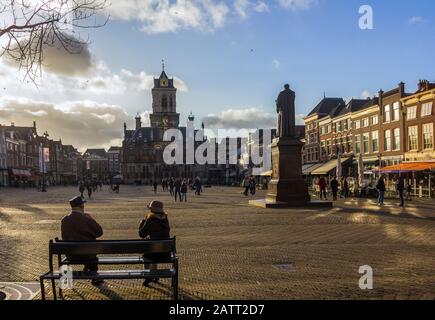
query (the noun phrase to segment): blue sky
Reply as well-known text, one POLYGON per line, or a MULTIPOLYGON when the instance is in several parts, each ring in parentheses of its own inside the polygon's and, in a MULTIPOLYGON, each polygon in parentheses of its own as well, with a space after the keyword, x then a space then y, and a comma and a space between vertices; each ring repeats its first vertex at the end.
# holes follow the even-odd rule
MULTIPOLYGON (((91 32, 92 43, 88 46, 94 61, 103 62, 110 74, 118 74, 124 69, 136 74, 158 75, 161 71, 161 60, 165 59, 167 72, 183 81, 186 87, 178 93, 178 109, 184 119, 191 110, 199 119, 225 111, 231 116, 230 110, 238 110, 237 116, 252 116, 254 111, 253 127, 270 123, 275 111, 274 99, 287 81, 297 93, 297 114, 307 114, 324 95, 360 98, 368 94, 373 95, 380 89, 389 90, 402 81, 406 82, 408 91, 413 91, 419 79, 435 80, 433 57, 435 50, 435 0, 384 0, 380 1, 338 0, 315 0, 227 1, 207 0, 214 5, 220 4, 225 20, 211 20, 210 16, 203 19, 199 14, 207 15, 205 5, 195 5, 201 8, 195 20, 190 17, 191 10, 180 12, 183 16, 177 23, 171 24, 171 13, 184 7, 174 1, 149 0, 155 5, 143 9, 130 7, 147 1, 119 0, 110 12, 112 19, 106 27, 91 32), (360 5, 371 5, 374 12, 374 30, 361 30, 358 25, 360 5), (167 11, 161 10, 155 15, 159 3, 164 1, 167 11), (260 113, 266 114, 266 119, 261 119, 260 113), (245 113, 241 110, 252 110, 245 113)), ((130 115, 151 109, 150 90, 146 89, 135 92, 127 90, 118 96, 92 95, 86 98, 99 103, 112 103, 120 106, 130 115)), ((60 103, 48 93, 33 93, 31 99, 60 103)), ((72 100, 83 100, 83 95, 72 94, 66 98, 72 100)), ((183 4, 197 2, 184 0, 183 4)), ((223 116, 222 125, 226 122, 223 116)))
MULTIPOLYGON (((361 97, 362 92, 366 90, 374 95, 380 88, 389 89, 404 80, 413 91, 419 78, 435 79, 432 54, 435 50, 435 2, 430 0, 407 1, 401 0, 363 1, 347 0, 321 0, 304 10, 286 10, 276 5, 270 4, 270 13, 252 13, 244 20, 231 21, 223 27, 212 31, 184 30, 167 34, 147 34, 140 31, 141 22, 111 22, 107 28, 96 31, 92 48, 96 55, 105 61, 114 69, 146 70, 155 74, 159 73, 161 59, 165 58, 168 72, 177 75, 187 83, 190 92, 180 94, 180 110, 184 112, 191 110, 200 116, 230 108, 261 107, 266 111, 273 112, 275 97, 285 82, 290 82, 298 96, 298 113, 307 113, 326 92, 327 96, 361 97), (359 17, 358 8, 364 4, 372 5, 374 12, 374 30, 361 31, 358 26, 359 17), (421 22, 411 23, 412 17, 421 17, 421 22), (273 60, 279 61, 279 67, 274 66, 273 60)), ((150 100, 145 98, 143 107, 150 107, 150 100)))

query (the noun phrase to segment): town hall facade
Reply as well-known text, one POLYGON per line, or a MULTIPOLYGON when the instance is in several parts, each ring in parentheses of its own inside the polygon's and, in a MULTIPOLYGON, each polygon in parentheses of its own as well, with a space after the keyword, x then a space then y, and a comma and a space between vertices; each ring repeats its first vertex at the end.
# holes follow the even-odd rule
MULTIPOLYGON (((166 130, 173 129, 178 129, 183 133, 184 141, 186 140, 187 127, 180 127, 180 115, 177 111, 177 90, 174 85, 174 78, 169 79, 163 67, 163 70, 159 78, 154 78, 154 86, 152 90, 152 112, 150 115, 150 127, 142 127, 140 114, 135 118, 136 124, 134 130, 129 130, 124 123, 124 138, 122 146, 122 174, 126 183, 142 183, 147 184, 153 181, 174 177, 194 178, 198 176, 203 179, 207 179, 207 169, 205 166, 193 165, 166 165, 163 159, 163 155, 164 149, 172 142, 164 141, 164 134, 166 130)), ((187 126, 194 127, 194 118, 192 114, 188 118, 187 126)), ((186 153, 186 145, 184 142, 184 156, 186 153)))

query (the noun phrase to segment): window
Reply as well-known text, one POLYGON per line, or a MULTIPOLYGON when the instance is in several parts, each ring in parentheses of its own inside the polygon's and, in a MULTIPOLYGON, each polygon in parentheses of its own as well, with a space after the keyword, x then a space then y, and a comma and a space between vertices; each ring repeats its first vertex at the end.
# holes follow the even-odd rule
POLYGON ((340 128, 340 122, 336 122, 338 123, 335 123, 335 132, 340 132, 341 131, 340 128))
POLYGON ((166 95, 163 95, 162 98, 162 105, 163 111, 167 111, 168 104, 168 100, 166 95))
POLYGON ((364 120, 363 118, 363 127, 365 128, 369 126, 369 118, 365 118, 364 120))
POLYGON ((409 120, 416 119, 417 111, 417 106, 411 106, 413 107, 408 107, 407 110, 407 120, 409 120))
POLYGON ((360 135, 356 135, 355 138, 355 153, 357 154, 361 153, 361 137, 360 135))
POLYGON ((408 147, 409 151, 414 151, 418 150, 418 126, 408 127, 408 147))
POLYGON ((320 135, 323 135, 324 133, 324 127, 320 127, 320 135))
POLYGON ((433 141, 433 123, 423 124, 423 148, 426 149, 433 149, 434 146, 433 141))
POLYGON ((360 129, 361 127, 361 121, 360 120, 356 120, 355 123, 355 129, 360 129))
POLYGON ((393 143, 393 150, 397 151, 401 149, 400 144, 400 128, 395 128, 393 132, 394 136, 393 143))
POLYGON ((372 116, 372 125, 377 125, 379 123, 379 119, 378 115, 374 115, 376 116, 372 116))
POLYGON ((399 102, 397 102, 393 104, 393 119, 391 120, 396 121, 400 119, 400 106, 399 102))
POLYGON ((373 131, 372 134, 372 152, 379 152, 379 132, 377 131, 373 131))
POLYGON ((384 151, 391 151, 391 130, 386 130, 384 133, 384 151))
POLYGON ((327 128, 327 133, 331 133, 331 125, 328 125, 327 128))
POLYGON ((432 110, 433 104, 431 101, 430 103, 426 103, 422 105, 421 116, 422 117, 428 116, 432 115, 432 110))
POLYGON ((349 131, 352 127, 352 123, 351 119, 347 119, 347 128, 349 131))
POLYGON ((391 120, 391 116, 390 105, 386 105, 385 107, 384 105, 384 122, 390 122, 391 120))
POLYGON ((370 153, 369 146, 369 133, 365 133, 363 136, 363 149, 365 154, 370 153))

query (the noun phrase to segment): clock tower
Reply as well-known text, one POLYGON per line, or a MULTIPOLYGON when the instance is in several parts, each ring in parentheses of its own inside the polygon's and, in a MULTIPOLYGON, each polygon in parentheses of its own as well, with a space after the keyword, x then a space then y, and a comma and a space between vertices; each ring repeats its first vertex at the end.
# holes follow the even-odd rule
POLYGON ((174 79, 169 79, 165 71, 165 67, 163 63, 163 69, 160 77, 154 79, 154 86, 152 90, 152 97, 153 101, 152 106, 153 112, 150 117, 151 126, 155 128, 162 128, 167 129, 179 127, 179 122, 180 116, 176 110, 176 94, 177 90, 174 86, 174 79))

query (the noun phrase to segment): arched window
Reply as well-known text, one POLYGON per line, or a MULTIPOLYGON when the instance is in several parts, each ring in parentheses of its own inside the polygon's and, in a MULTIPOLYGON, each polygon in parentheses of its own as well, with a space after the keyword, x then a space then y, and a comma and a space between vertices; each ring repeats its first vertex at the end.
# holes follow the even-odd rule
POLYGON ((172 111, 173 105, 173 98, 174 97, 170 96, 170 100, 169 105, 172 111))
POLYGON ((168 100, 166 95, 163 95, 162 98, 162 108, 164 112, 167 111, 168 104, 168 100))

